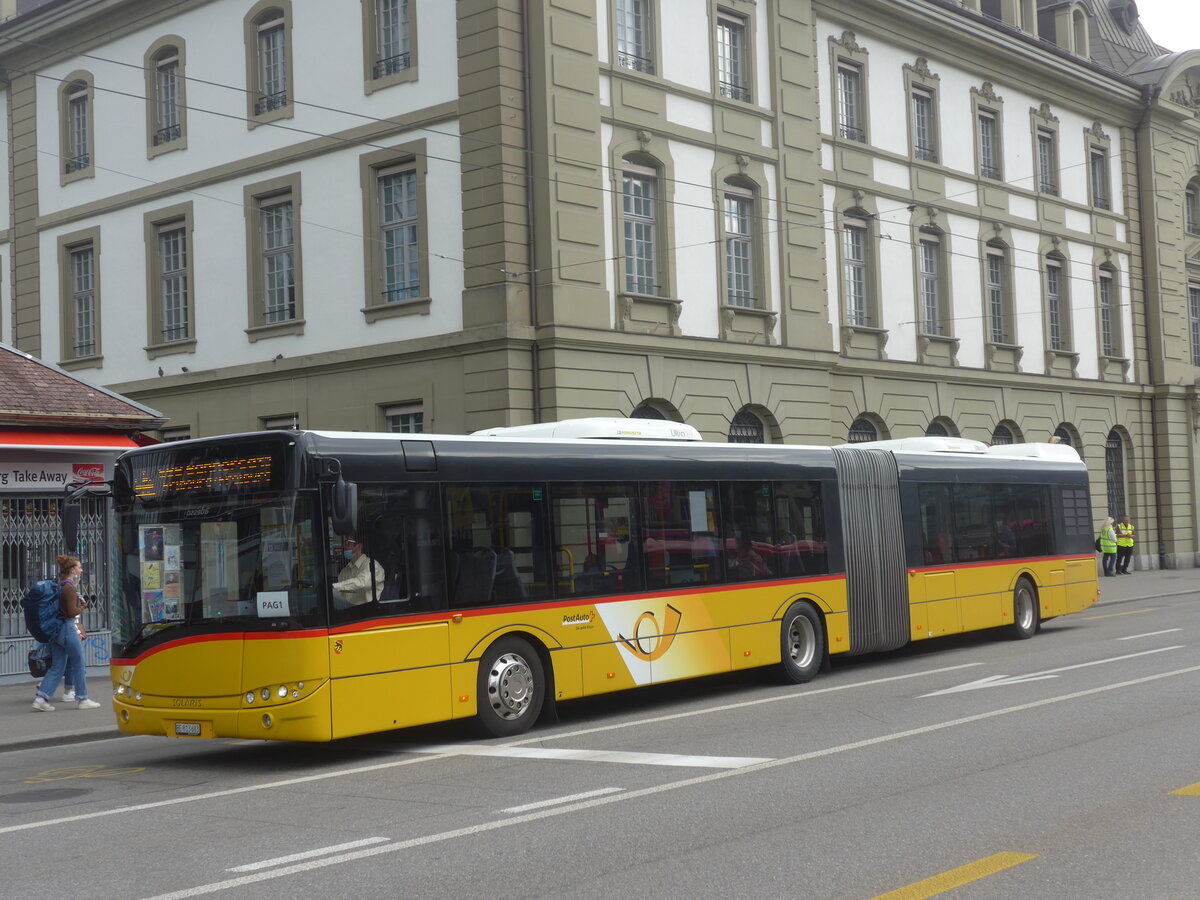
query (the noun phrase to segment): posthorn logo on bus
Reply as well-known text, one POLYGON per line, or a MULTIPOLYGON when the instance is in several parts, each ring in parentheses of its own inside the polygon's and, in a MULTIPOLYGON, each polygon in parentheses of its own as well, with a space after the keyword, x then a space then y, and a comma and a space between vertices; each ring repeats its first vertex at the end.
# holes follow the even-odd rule
POLYGON ((665 609, 663 625, 661 629, 653 612, 647 611, 640 615, 634 625, 632 639, 618 633, 618 638, 634 657, 645 662, 652 662, 663 657, 670 648, 676 636, 682 617, 681 611, 668 604, 665 609))

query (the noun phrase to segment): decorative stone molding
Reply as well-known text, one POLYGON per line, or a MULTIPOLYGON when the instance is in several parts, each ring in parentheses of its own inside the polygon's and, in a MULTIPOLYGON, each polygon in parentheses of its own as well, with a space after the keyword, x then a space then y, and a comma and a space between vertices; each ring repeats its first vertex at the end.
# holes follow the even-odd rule
POLYGON ((979 88, 971 87, 971 93, 990 104, 998 104, 1003 102, 1002 98, 996 94, 992 82, 985 80, 979 88))
POLYGON ((720 309, 721 338, 728 341, 753 344, 757 343, 766 346, 775 344, 775 331, 778 320, 778 313, 772 310, 743 307, 725 306, 720 309))
POLYGON ((1077 378, 1080 355, 1077 351, 1051 350, 1045 350, 1045 364, 1046 374, 1054 376, 1077 378))
POLYGON ((1126 382, 1132 365, 1131 360, 1127 358, 1104 356, 1099 358, 1100 379, 1107 382, 1126 382))
POLYGON ((985 346, 985 365, 988 369, 1007 372, 1018 373, 1022 371, 1020 364, 1023 354, 1023 348, 1017 345, 1003 344, 988 342, 985 346))
POLYGON ((840 332, 841 336, 841 352, 843 356, 883 360, 887 359, 885 348, 889 334, 887 330, 865 326, 849 325, 843 325, 840 332))
POLYGON ((617 299, 617 326, 619 330, 632 333, 659 334, 677 336, 682 333, 679 325, 682 303, 679 299, 629 294, 620 294, 617 299))
POLYGON ((923 364, 947 366, 958 366, 957 353, 961 342, 959 338, 948 336, 922 333, 918 335, 918 359, 923 364))
POLYGON ((642 152, 647 152, 649 146, 653 137, 650 132, 644 129, 639 129, 636 134, 636 138, 641 148, 642 152))
POLYGON ((1054 115, 1048 102, 1043 101, 1037 109, 1030 108, 1031 115, 1048 123, 1056 124, 1060 123, 1058 117, 1054 115))
POLYGON ((1085 129, 1085 134, 1098 141, 1109 142, 1111 139, 1108 134, 1103 131, 1100 121, 1094 121, 1091 127, 1085 129))
POLYGON ((903 69, 908 72, 912 73, 920 79, 929 82, 935 82, 940 81, 940 77, 932 72, 929 67, 927 58, 922 56, 917 58, 914 64, 904 64, 903 69))
POLYGON ((854 32, 845 29, 840 38, 831 39, 833 43, 841 47, 848 52, 855 53, 867 53, 866 49, 858 44, 854 32))

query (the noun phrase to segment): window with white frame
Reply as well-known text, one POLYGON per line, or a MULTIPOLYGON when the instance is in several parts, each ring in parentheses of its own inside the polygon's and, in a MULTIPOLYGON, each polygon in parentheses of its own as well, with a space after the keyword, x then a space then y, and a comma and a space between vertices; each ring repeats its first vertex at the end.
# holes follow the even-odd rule
POLYGON ((936 125, 934 95, 931 89, 918 87, 913 89, 910 97, 912 120, 913 155, 918 159, 933 162, 937 162, 936 125))
POLYGON ((838 116, 837 129, 838 136, 845 139, 862 142, 866 141, 862 87, 862 70, 858 65, 840 60, 836 68, 837 78, 837 112, 838 116))
POLYGON ((625 266, 625 290, 630 293, 646 295, 659 294, 658 277, 656 210, 657 174, 654 169, 626 161, 623 166, 622 212, 625 266))
POLYGON ((724 197, 724 212, 726 279, 726 305, 749 308, 755 306, 754 259, 754 236, 753 232, 754 198, 751 192, 727 184, 724 197))
POLYGON ((276 324, 294 320, 297 316, 296 299, 295 238, 293 218, 293 203, 290 195, 283 195, 259 200, 259 208, 263 310, 263 324, 276 324))
POLYGON ((155 128, 152 138, 152 145, 157 146, 164 145, 180 140, 182 136, 181 107, 180 56, 176 47, 167 47, 154 58, 154 106, 155 128))
POLYGON ((70 249, 68 256, 70 287, 71 356, 78 358, 98 355, 98 312, 95 295, 95 258, 94 247, 90 244, 70 249))
POLYGON ((1092 203, 1094 207, 1102 209, 1111 209, 1110 175, 1108 153, 1106 148, 1092 145, 1089 149, 1089 181, 1092 203))
POLYGON ((747 36, 747 27, 745 18, 720 10, 717 17, 717 32, 716 36, 719 92, 721 96, 742 101, 750 101, 747 36))
POLYGON ((1049 349, 1057 351, 1067 350, 1068 346, 1066 282, 1062 260, 1057 258, 1048 258, 1046 263, 1045 281, 1047 324, 1049 349))
POLYGON ((385 407, 384 413, 385 431, 392 433, 424 433, 423 408, 421 404, 406 404, 385 407))
POLYGON ((1190 337, 1192 362, 1194 366, 1200 366, 1200 283, 1193 282, 1188 284, 1190 337))
POLYGON ((1104 357, 1115 357, 1119 354, 1118 337, 1118 299, 1114 270, 1102 269, 1098 279, 1098 293, 1099 297, 1098 310, 1101 352, 1104 357))
POLYGON ((617 58, 617 63, 620 67, 649 74, 654 74, 652 18, 652 0, 615 0, 615 31, 617 58))
POLYGON ((918 241, 918 278, 922 320, 921 327, 923 333, 933 335, 943 335, 947 333, 943 310, 944 291, 941 234, 931 229, 921 229, 918 241))
POLYGON ((1194 235, 1200 234, 1200 184, 1194 182, 1185 189, 1184 204, 1184 216, 1186 233, 1194 235))
POLYGON ((71 174, 90 169, 92 165, 91 152, 92 141, 91 128, 91 85, 85 81, 75 81, 68 86, 65 97, 66 136, 67 140, 64 167, 66 173, 71 174))
POLYGON ((402 72, 410 67, 410 19, 409 0, 375 0, 375 50, 376 60, 373 67, 373 77, 377 79, 402 72))
POLYGON ((162 329, 159 339, 165 344, 190 338, 190 307, 188 267, 187 229, 184 223, 175 222, 160 226, 158 233, 158 266, 159 270, 158 301, 161 305, 159 313, 162 329))
POLYGON ((254 103, 254 114, 260 115, 282 109, 291 103, 289 95, 286 29, 286 20, 282 10, 271 10, 262 16, 256 24, 257 76, 256 92, 257 96, 254 103))
POLYGON ((418 226, 419 216, 417 191, 418 181, 415 168, 411 166, 400 166, 378 170, 378 192, 380 235, 383 251, 382 259, 384 303, 394 303, 420 297, 422 292, 418 226))
POLYGON ((994 344, 1012 344, 1009 310, 1009 290, 1006 248, 998 244, 988 244, 984 260, 988 329, 989 341, 994 344))
POLYGON ((997 114, 990 110, 981 109, 977 116, 977 135, 979 154, 980 175, 985 178, 996 180, 1002 180, 1002 173, 999 136, 999 126, 997 114))
POLYGON ((1038 129, 1036 137, 1037 157, 1038 191, 1046 194, 1057 195, 1059 191, 1058 182, 1058 170, 1056 140, 1055 132, 1045 129, 1038 129))
POLYGON ((868 228, 865 220, 854 218, 845 218, 842 229, 842 253, 844 308, 847 325, 866 327, 872 325, 868 295, 868 228))

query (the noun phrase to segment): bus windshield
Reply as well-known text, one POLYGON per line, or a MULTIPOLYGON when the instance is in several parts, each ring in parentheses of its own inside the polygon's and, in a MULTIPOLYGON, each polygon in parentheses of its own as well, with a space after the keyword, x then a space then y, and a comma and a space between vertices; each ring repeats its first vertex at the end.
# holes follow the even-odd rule
POLYGON ((114 618, 114 644, 127 650, 146 639, 181 626, 203 626, 205 630, 224 630, 224 622, 237 629, 325 625, 320 595, 314 539, 313 495, 279 495, 266 502, 231 502, 127 510, 120 518, 123 587, 120 608, 114 618))

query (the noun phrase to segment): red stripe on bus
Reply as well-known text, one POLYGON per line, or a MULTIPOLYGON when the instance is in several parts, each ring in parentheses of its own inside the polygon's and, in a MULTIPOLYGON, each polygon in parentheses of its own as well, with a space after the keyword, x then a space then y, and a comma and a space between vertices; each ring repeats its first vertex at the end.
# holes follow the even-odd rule
POLYGON ((906 570, 911 574, 933 572, 941 572, 967 568, 1032 565, 1038 563, 1061 561, 1094 561, 1093 558, 1077 556, 1049 556, 1043 557, 1020 558, 971 562, 950 563, 934 566, 913 567, 906 570))

